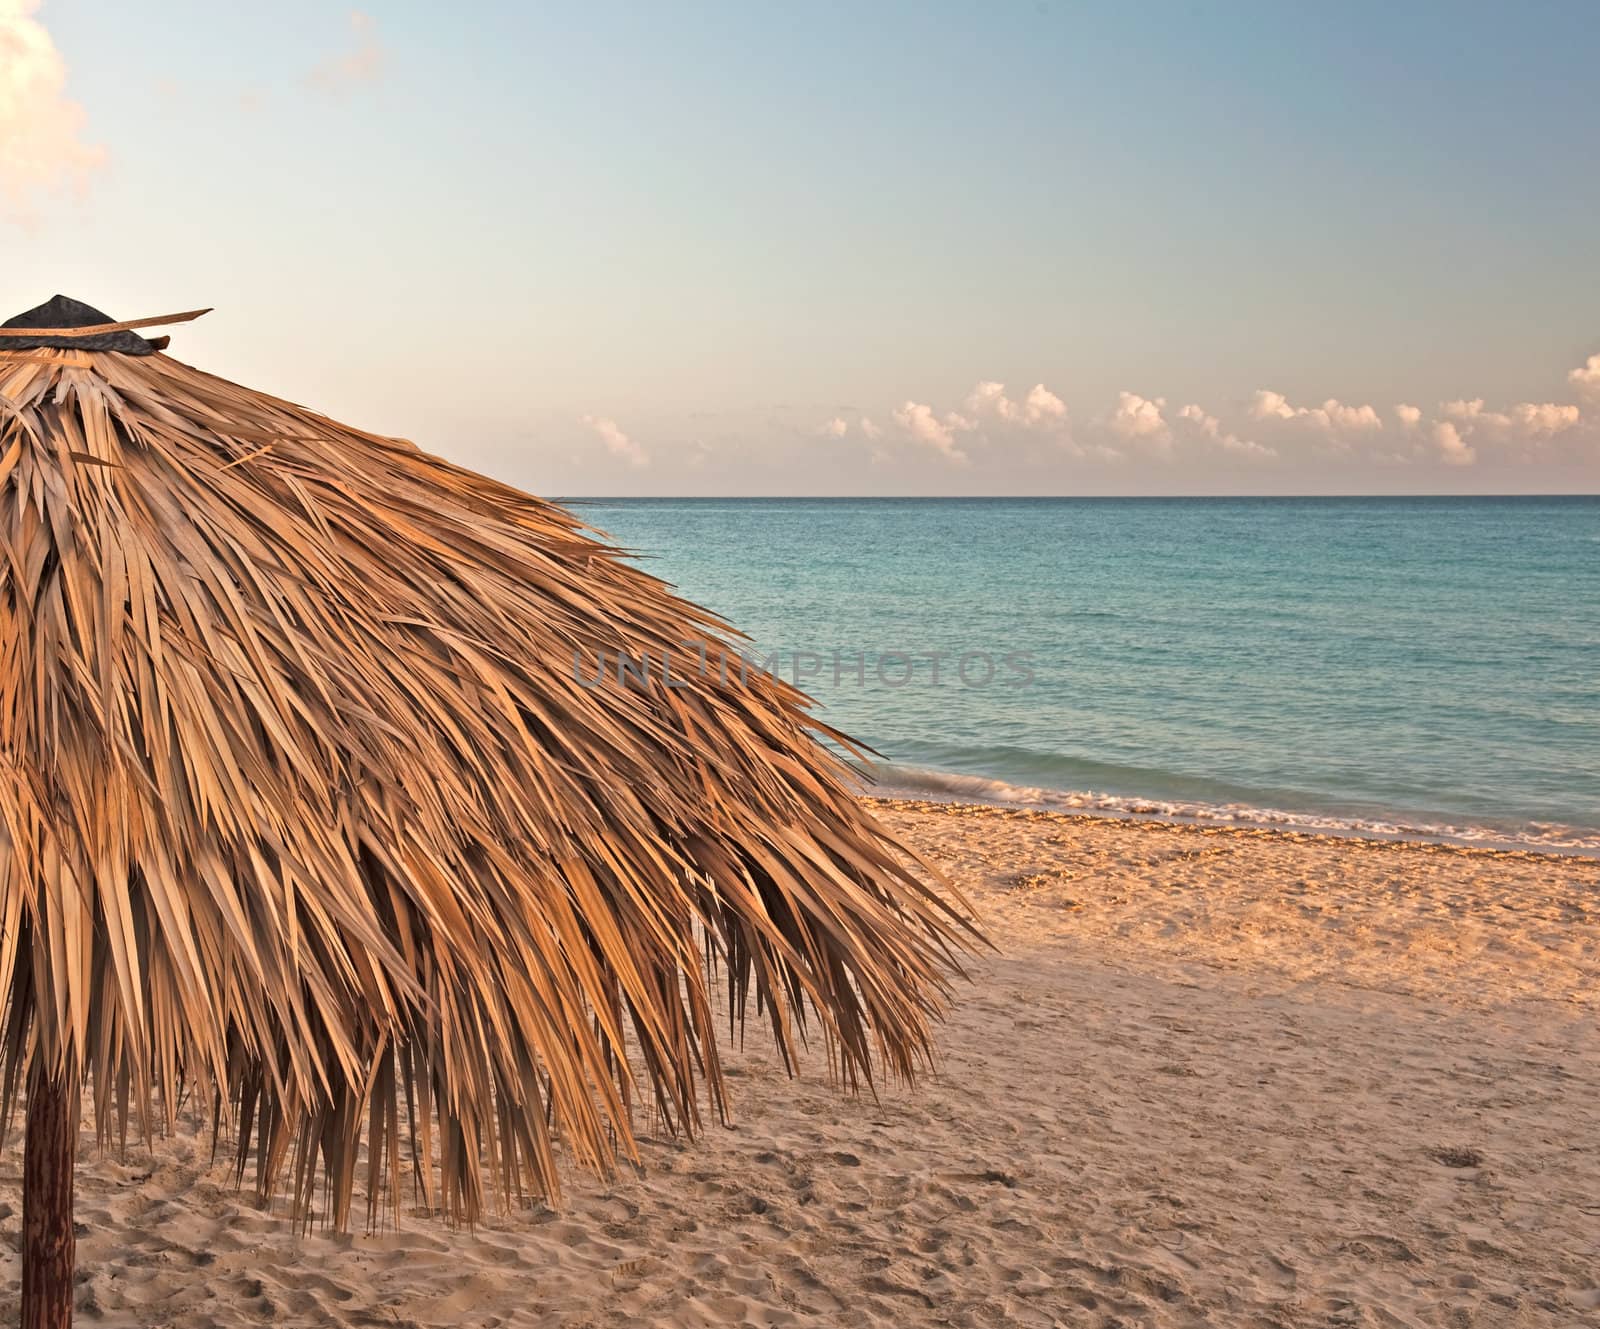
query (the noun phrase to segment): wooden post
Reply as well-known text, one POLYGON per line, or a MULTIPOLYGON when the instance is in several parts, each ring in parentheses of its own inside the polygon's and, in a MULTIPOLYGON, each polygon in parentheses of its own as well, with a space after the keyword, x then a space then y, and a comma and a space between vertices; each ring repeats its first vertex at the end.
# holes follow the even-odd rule
POLYGON ((23 1193, 23 1251, 21 1329, 69 1329, 73 1317, 75 1241, 73 1205, 78 1106, 71 1086, 35 1068, 30 1077, 26 1126, 23 1193))

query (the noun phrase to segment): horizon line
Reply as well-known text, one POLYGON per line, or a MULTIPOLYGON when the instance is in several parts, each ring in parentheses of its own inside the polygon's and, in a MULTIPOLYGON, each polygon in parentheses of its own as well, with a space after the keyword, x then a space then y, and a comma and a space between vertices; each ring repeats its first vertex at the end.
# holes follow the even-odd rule
POLYGON ((1498 493, 1386 493, 1186 494, 1012 494, 1006 493, 953 495, 883 494, 738 494, 732 495, 676 493, 615 495, 593 494, 546 496, 549 501, 559 503, 604 502, 709 501, 815 502, 830 501, 864 502, 879 501, 929 502, 1018 501, 1028 502, 1079 501, 1262 501, 1438 499, 1445 500, 1500 499, 1600 499, 1600 492, 1538 491, 1519 491, 1498 493))

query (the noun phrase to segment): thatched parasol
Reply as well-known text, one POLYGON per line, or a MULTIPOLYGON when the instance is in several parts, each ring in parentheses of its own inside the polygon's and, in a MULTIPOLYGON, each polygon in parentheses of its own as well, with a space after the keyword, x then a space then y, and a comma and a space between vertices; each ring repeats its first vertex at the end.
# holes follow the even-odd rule
POLYGON ((81 1089, 88 1083, 102 1139, 171 1124, 184 1092, 209 1093, 262 1202, 285 1193, 300 1221, 322 1220, 347 1224, 362 1143, 368 1224, 398 1204, 407 1173, 423 1206, 470 1223, 486 1198, 557 1197, 558 1152, 600 1171, 633 1149, 629 1103, 639 1087, 669 1128, 693 1132, 702 1095, 723 1111, 711 985, 724 978, 732 1022, 753 995, 788 1063, 811 1020, 845 1084, 918 1069, 969 924, 925 885, 851 795, 843 767, 820 746, 802 694, 760 672, 704 668, 593 681, 598 658, 685 659, 686 643, 722 659, 728 629, 627 563, 561 509, 387 438, 366 434, 172 361, 133 330, 191 316, 122 323, 61 297, 0 329, 0 865, 5 1119, 26 1087, 24 1325, 56 1326, 71 1318, 72 1164, 81 1089))

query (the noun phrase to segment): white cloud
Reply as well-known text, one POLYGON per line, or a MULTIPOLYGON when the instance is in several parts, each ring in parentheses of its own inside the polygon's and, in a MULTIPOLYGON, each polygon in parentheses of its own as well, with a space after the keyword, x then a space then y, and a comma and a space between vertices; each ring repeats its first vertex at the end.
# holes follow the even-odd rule
POLYGON ((1129 460, 1128 456, 1118 448, 1102 442, 1082 442, 1070 441, 1065 445, 1068 455, 1084 460, 1102 464, 1122 464, 1129 460))
POLYGON ((1542 442, 1579 425, 1582 417, 1579 407, 1569 404, 1523 402, 1515 404, 1505 412, 1487 410, 1483 398, 1452 400, 1441 405, 1441 415, 1456 424, 1465 436, 1480 435, 1493 441, 1542 442))
MULTIPOLYGON (((959 466, 971 461, 961 436, 970 435, 986 445, 993 436, 1037 431, 1065 450, 1070 448, 1069 410, 1062 398, 1039 382, 1019 401, 1007 395, 1003 382, 982 379, 967 394, 959 410, 941 411, 930 404, 908 399, 889 413, 895 430, 959 466)), ((871 444, 885 437, 885 428, 869 417, 861 414, 854 424, 840 414, 818 431, 839 438, 855 429, 871 444)), ((875 447, 870 451, 875 462, 891 455, 886 447, 875 447)))
MULTIPOLYGON (((1484 398, 1477 398, 1470 400, 1463 399, 1441 403, 1441 413, 1448 418, 1469 425, 1482 421, 1486 417, 1484 398)), ((1504 422, 1507 417, 1497 417, 1504 422)))
POLYGON ((1329 434, 1382 430, 1382 420, 1372 405, 1351 406, 1332 398, 1315 407, 1297 407, 1288 402, 1284 394, 1261 388, 1254 395, 1250 409, 1251 417, 1259 421, 1282 420, 1300 420, 1329 434))
POLYGON ((1358 431, 1383 429, 1381 417, 1369 403, 1358 406, 1344 405, 1334 399, 1328 399, 1320 409, 1314 409, 1310 412, 1311 418, 1325 428, 1358 431))
POLYGON ((1275 448, 1250 440, 1242 439, 1232 434, 1225 434, 1219 441, 1220 446, 1228 452, 1243 456, 1264 459, 1276 458, 1279 454, 1275 448))
POLYGON ((1436 421, 1433 428, 1433 441, 1442 460, 1451 465, 1466 466, 1472 465, 1476 459, 1475 449, 1465 443, 1460 432, 1455 424, 1448 420, 1436 421))
POLYGON ((1282 419, 1293 419, 1297 413, 1282 394, 1270 390, 1260 389, 1255 393, 1250 410, 1251 417, 1257 420, 1282 419))
POLYGON ((1036 384, 1020 404, 1006 395, 1003 383, 985 380, 978 383, 966 399, 965 408, 977 419, 990 418, 1005 423, 1023 427, 1046 428, 1066 425, 1068 410, 1061 398, 1041 383, 1036 384))
POLYGON ((1003 421, 1012 421, 1018 417, 1018 408, 1005 394, 1003 383, 992 381, 980 381, 966 399, 966 408, 976 416, 991 415, 1003 421))
POLYGON ((1127 440, 1143 440, 1160 445, 1170 442, 1171 430, 1163 415, 1165 397, 1151 399, 1123 390, 1119 395, 1118 404, 1109 421, 1111 430, 1127 440))
POLYGON ((1227 452, 1246 457, 1272 458, 1278 455, 1275 449, 1240 437, 1224 429, 1216 416, 1210 414, 1197 404, 1184 405, 1178 412, 1178 418, 1193 425, 1200 435, 1227 452))
POLYGON ((1568 378, 1578 392, 1587 396, 1592 396, 1600 401, 1600 352, 1589 357, 1584 365, 1570 371, 1568 378))
MULTIPOLYGON (((857 415, 853 423, 844 415, 840 413, 816 428, 815 433, 823 438, 844 439, 854 431, 858 431, 860 435, 870 442, 880 439, 884 433, 884 428, 866 415, 857 415)), ((952 421, 960 418, 951 416, 952 421)))
POLYGON ((1552 403, 1519 403, 1511 408, 1512 423, 1525 437, 1539 439, 1552 437, 1578 425, 1581 419, 1580 409, 1575 405, 1563 405, 1552 403))
POLYGON ((82 194, 92 173, 104 165, 107 155, 102 147, 85 143, 82 138, 86 117, 81 105, 65 97, 66 66, 47 30, 33 17, 39 0, 0 0, 0 208, 9 219, 26 225, 35 222, 38 195, 66 191, 82 194))
POLYGON ((930 447, 953 463, 964 464, 968 459, 965 453, 956 446, 955 434, 975 428, 972 421, 951 411, 940 418, 929 405, 908 400, 892 413, 895 423, 913 438, 930 447))
POLYGON ((375 81, 381 77, 386 59, 386 51, 379 36, 377 21, 363 11, 353 10, 348 15, 348 23, 354 38, 354 48, 342 55, 330 57, 316 66, 306 78, 312 86, 333 94, 343 94, 358 85, 375 81))
POLYGON ((610 418, 584 415, 580 422, 596 434, 609 452, 636 467, 648 465, 649 458, 644 449, 634 441, 610 418))
POLYGON ((1037 383, 1029 392, 1024 404, 1024 414, 1028 423, 1037 424, 1066 421, 1068 412, 1065 403, 1042 383, 1037 383))
MULTIPOLYGON (((1405 400, 1383 409, 1330 397, 1314 405, 1299 405, 1280 392, 1262 388, 1243 404, 1216 416, 1197 402, 1170 406, 1168 397, 1121 391, 1110 411, 1094 416, 1086 438, 1072 436, 1070 410, 1060 396, 1039 382, 1025 396, 1011 396, 1002 380, 980 380, 952 412, 909 400, 892 412, 893 437, 910 438, 960 465, 979 457, 966 435, 985 445, 981 454, 1000 464, 1002 454, 988 446, 1001 440, 1022 444, 1004 455, 1015 464, 1037 464, 1046 458, 1042 450, 1025 446, 1030 432, 1051 440, 1051 455, 1085 460, 1133 462, 1169 456, 1179 447, 1198 462, 1223 455, 1252 459, 1342 461, 1348 464, 1445 463, 1458 466, 1589 462, 1600 457, 1600 353, 1567 376, 1581 396, 1577 402, 1523 401, 1493 410, 1480 397, 1439 403, 1432 412, 1405 400)), ((818 432, 875 440, 885 432, 847 409, 818 432)), ((893 455, 888 446, 872 449, 875 459, 893 455)))

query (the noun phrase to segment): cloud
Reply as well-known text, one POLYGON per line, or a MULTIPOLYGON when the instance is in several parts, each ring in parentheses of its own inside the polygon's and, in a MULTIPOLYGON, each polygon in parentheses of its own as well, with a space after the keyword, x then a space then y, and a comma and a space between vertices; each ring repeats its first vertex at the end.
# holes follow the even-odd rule
MULTIPOLYGON (((1484 420, 1486 416, 1484 398, 1478 398, 1470 400, 1464 399, 1441 403, 1441 411, 1444 416, 1469 425, 1484 420)), ((1497 417, 1504 422, 1507 417, 1497 417)))
POLYGON ((641 446, 636 443, 610 418, 584 415, 580 422, 596 434, 609 452, 636 467, 648 465, 649 456, 641 446))
POLYGON ((1219 419, 1196 404, 1190 403, 1179 409, 1178 418, 1191 424, 1202 437, 1214 443, 1223 450, 1236 455, 1264 459, 1278 456, 1276 449, 1242 438, 1233 433, 1224 430, 1219 419))
POLYGON ((1580 407, 1569 404, 1521 402, 1503 412, 1488 410, 1482 398, 1441 403, 1441 415, 1456 424, 1460 433, 1467 437, 1478 436, 1496 442, 1539 443, 1578 426, 1582 419, 1580 407))
POLYGON ((866 415, 857 415, 853 424, 842 414, 833 417, 815 430, 816 434, 824 438, 837 439, 847 438, 854 430, 869 442, 875 442, 884 436, 884 428, 866 415))
POLYGON ((1251 417, 1257 420, 1282 419, 1293 419, 1297 413, 1282 394, 1270 390, 1260 389, 1255 393, 1250 410, 1251 417))
POLYGON ((947 413, 943 418, 939 417, 929 405, 908 400, 892 413, 895 423, 913 438, 931 448, 955 464, 965 464, 968 459, 965 453, 956 446, 955 433, 972 431, 974 425, 972 421, 953 412, 947 413))
POLYGON ((104 148, 82 141, 86 117, 83 107, 65 96, 66 66, 47 30, 33 17, 39 0, 0 0, 0 210, 9 220, 26 225, 36 222, 38 195, 85 192, 91 175, 107 161, 104 148))
POLYGON ((1523 402, 1512 407, 1510 413, 1513 426, 1525 437, 1536 439, 1549 438, 1577 426, 1581 421, 1581 411, 1577 405, 1550 403, 1529 403, 1523 402))
POLYGON ((991 415, 999 419, 1009 421, 1017 417, 1017 407, 1005 395, 1003 383, 992 381, 980 381, 966 399, 967 409, 977 415, 991 415))
POLYGON ((1433 427, 1433 441, 1442 460, 1451 465, 1464 466, 1472 465, 1476 459, 1475 449, 1465 443, 1459 430, 1455 424, 1447 420, 1436 421, 1433 427))
POLYGON ((1250 409, 1251 418, 1260 421, 1301 421, 1331 435, 1335 433, 1377 431, 1383 428, 1381 417, 1371 405, 1351 406, 1332 398, 1315 407, 1297 407, 1288 402, 1284 394, 1261 388, 1254 395, 1250 409))
POLYGON ((1067 446, 1068 454, 1079 459, 1102 464, 1124 463, 1128 461, 1127 455, 1120 449, 1104 442, 1081 442, 1071 441, 1067 446))
POLYGON ((376 81, 382 76, 387 54, 378 33, 377 21, 362 11, 352 10, 347 19, 354 39, 354 48, 342 55, 330 57, 316 66, 307 77, 307 82, 319 90, 341 96, 357 86, 376 81))
POLYGON ((816 431, 835 437, 865 438, 876 461, 897 455, 890 442, 878 447, 877 439, 912 439, 958 465, 986 458, 998 464, 1040 464, 1050 457, 1129 464, 1172 456, 1178 448, 1198 464, 1224 456, 1261 461, 1404 465, 1502 466, 1600 463, 1600 353, 1567 375, 1578 395, 1575 401, 1522 401, 1494 410, 1480 397, 1441 402, 1432 410, 1403 400, 1383 410, 1330 397, 1314 405, 1300 405, 1273 389, 1258 389, 1246 402, 1215 414, 1197 402, 1171 406, 1167 397, 1120 391, 1111 410, 1090 416, 1091 423, 1074 438, 1067 402, 1040 382, 1023 396, 1012 396, 1000 379, 979 380, 952 411, 909 399, 892 412, 892 431, 888 434, 849 406, 816 431), (1049 451, 1029 444, 1030 434, 1049 441, 1049 451), (992 445, 1001 442, 1014 445, 1003 452, 992 445))
POLYGON ((1024 404, 1025 419, 1031 424, 1040 424, 1052 422, 1065 422, 1068 414, 1065 403, 1055 394, 1046 388, 1043 383, 1038 383, 1030 390, 1024 404))
POLYGON ((1589 357, 1584 365, 1570 371, 1568 378, 1580 394, 1600 400, 1600 352, 1589 357))
POLYGON ((1005 395, 1004 383, 986 380, 978 383, 966 399, 966 409, 978 418, 989 418, 1004 423, 1027 428, 1047 428, 1067 425, 1068 412, 1065 403, 1042 383, 1035 384, 1020 404, 1005 395))
POLYGON ((1310 413, 1311 418, 1325 428, 1347 430, 1380 430, 1384 427, 1377 411, 1369 404, 1351 406, 1342 404, 1335 399, 1328 399, 1321 408, 1315 408, 1310 413))
MULTIPOLYGON (((844 414, 836 415, 815 430, 817 435, 827 439, 842 440, 857 434, 867 442, 867 458, 875 466, 888 464, 894 459, 891 449, 880 444, 886 432, 885 428, 866 415, 852 411, 854 423, 844 414)), ((920 416, 910 422, 930 437, 919 437, 919 441, 927 442, 943 453, 954 463, 961 464, 967 459, 955 446, 952 431, 947 442, 939 436, 940 423, 935 417, 929 423, 920 416)), ((897 420, 902 413, 895 412, 897 420)))
POLYGON ((1145 441, 1160 446, 1170 442, 1171 430, 1163 415, 1165 397, 1150 399, 1128 391, 1121 391, 1118 398, 1118 404, 1108 423, 1113 432, 1130 441, 1145 441))

